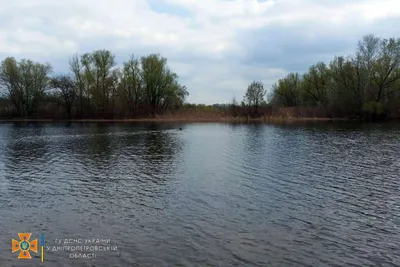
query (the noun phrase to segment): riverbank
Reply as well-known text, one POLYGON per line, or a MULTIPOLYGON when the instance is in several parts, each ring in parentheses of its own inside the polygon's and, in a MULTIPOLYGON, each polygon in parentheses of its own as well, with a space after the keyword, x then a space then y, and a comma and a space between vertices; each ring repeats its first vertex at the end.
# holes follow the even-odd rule
POLYGON ((200 122, 198 123, 211 122, 209 123, 218 122, 254 122, 277 123, 311 122, 317 122, 352 121, 363 121, 361 120, 355 120, 343 118, 323 118, 301 117, 266 117, 256 118, 234 117, 166 117, 156 117, 154 118, 136 118, 128 119, 130 118, 122 119, 56 119, 42 119, 24 118, 4 119, 0 119, 0 123, 15 122, 38 123, 42 122, 47 123, 72 122, 83 122, 112 123, 116 122, 120 123, 141 122, 170 122, 193 123, 200 122))
MULTIPOLYGON (((248 115, 252 110, 245 107, 229 108, 219 108, 208 106, 197 106, 193 107, 185 107, 179 110, 162 114, 155 117, 137 114, 133 118, 128 115, 117 115, 113 118, 105 119, 87 114, 85 115, 92 118, 76 119, 67 119, 66 114, 51 113, 41 112, 36 115, 36 118, 28 117, 13 117, 4 115, 0 117, 0 123, 5 122, 38 123, 54 123, 77 122, 118 123, 149 122, 203 123, 211 122, 240 123, 256 122, 267 123, 291 123, 318 122, 364 122, 369 121, 384 122, 388 121, 393 122, 399 122, 400 118, 400 114, 389 114, 385 120, 383 117, 378 118, 376 117, 369 120, 365 117, 371 117, 366 114, 351 118, 335 117, 329 117, 333 114, 328 115, 325 111, 314 107, 309 108, 301 107, 294 107, 290 108, 286 107, 275 108, 269 107, 260 108, 258 113, 264 114, 262 117, 252 118, 248 115)), ((75 113, 72 117, 76 117, 75 113)))

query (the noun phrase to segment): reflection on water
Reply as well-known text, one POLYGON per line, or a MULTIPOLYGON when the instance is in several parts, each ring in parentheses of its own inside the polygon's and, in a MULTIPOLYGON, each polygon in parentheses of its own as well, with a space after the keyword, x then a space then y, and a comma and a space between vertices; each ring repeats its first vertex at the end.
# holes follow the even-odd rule
POLYGON ((186 124, 182 132, 178 130, 181 125, 167 124, 0 124, 0 237, 0 266, 40 266, 39 254, 35 254, 31 261, 18 261, 9 248, 9 242, 20 232, 44 233, 49 243, 56 238, 110 238, 118 247, 118 251, 98 253, 96 259, 70 259, 68 252, 46 252, 46 262, 51 266, 399 266, 400 228, 400 176, 400 127, 395 125, 357 124, 319 124, 273 126, 261 124, 186 124))

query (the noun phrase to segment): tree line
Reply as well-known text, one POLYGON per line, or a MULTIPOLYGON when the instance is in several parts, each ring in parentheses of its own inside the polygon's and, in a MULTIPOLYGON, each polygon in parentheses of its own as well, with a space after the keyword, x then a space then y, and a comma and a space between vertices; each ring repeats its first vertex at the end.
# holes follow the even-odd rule
POLYGON ((383 39, 370 34, 365 36, 358 42, 355 54, 346 57, 337 56, 328 64, 319 62, 311 66, 307 72, 302 75, 298 73, 291 73, 279 80, 273 85, 269 103, 274 106, 285 107, 311 107, 318 108, 321 114, 328 117, 369 118, 400 117, 400 38, 383 39))
POLYGON ((311 66, 305 74, 290 73, 272 85, 272 89, 266 100, 267 93, 262 82, 252 81, 248 86, 243 99, 240 103, 234 98, 230 104, 212 106, 188 104, 184 101, 189 94, 186 87, 179 83, 177 74, 170 69, 166 59, 158 54, 152 54, 140 57, 132 56, 119 67, 113 54, 107 50, 97 50, 80 56, 76 54, 69 59, 69 73, 54 75, 50 64, 36 62, 26 59, 17 60, 12 57, 4 59, 0 66, 0 83, 5 94, 0 99, 0 116, 16 117, 57 118, 130 118, 161 114, 177 111, 187 113, 193 110, 211 112, 219 112, 224 115, 238 117, 253 117, 281 115, 280 110, 290 110, 300 117, 309 116, 304 110, 311 111, 312 116, 325 117, 368 119, 377 119, 389 117, 400 118, 400 38, 383 39, 370 34, 365 36, 358 42, 355 54, 347 56, 337 56, 329 63, 319 62, 311 66))
POLYGON ((288 110, 290 116, 303 117, 324 117, 366 119, 400 118, 400 38, 383 39, 370 34, 365 36, 358 42, 355 54, 347 56, 337 56, 328 64, 321 62, 314 64, 304 74, 292 73, 274 83, 267 101, 265 98, 267 94, 262 83, 258 81, 254 81, 249 84, 241 103, 234 97, 229 106, 217 106, 225 111, 229 108, 231 116, 250 116, 254 117, 267 116, 283 116, 288 110))
POLYGON ((172 109, 180 108, 188 94, 187 88, 179 83, 177 74, 170 69, 166 59, 158 54, 152 54, 138 58, 133 55, 118 68, 114 54, 107 50, 96 50, 90 53, 86 53, 80 56, 76 54, 69 59, 69 73, 53 75, 53 69, 50 64, 37 62, 27 59, 22 59, 18 61, 12 57, 8 57, 1 62, 0 69, 0 83, 3 90, 1 115, 13 117, 52 117, 85 118, 91 117, 102 118, 129 117, 160 114, 172 109))

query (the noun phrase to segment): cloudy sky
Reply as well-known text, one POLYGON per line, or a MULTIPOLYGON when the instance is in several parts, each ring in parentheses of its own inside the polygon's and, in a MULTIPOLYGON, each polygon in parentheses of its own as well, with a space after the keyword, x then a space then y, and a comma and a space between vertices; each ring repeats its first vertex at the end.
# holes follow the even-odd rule
POLYGON ((249 82, 256 80, 262 81, 267 89, 278 79, 293 71, 303 72, 312 64, 318 61, 329 61, 335 55, 345 55, 353 52, 357 42, 365 34, 372 33, 381 37, 400 37, 400 0, 212 0, 10 0, 0 0, 0 58, 11 56, 49 62, 53 65, 56 73, 68 72, 68 60, 76 51, 80 54, 98 49, 110 49, 121 63, 132 54, 139 56, 151 53, 159 53, 167 58, 171 67, 180 77, 180 81, 187 86, 190 94, 188 101, 194 103, 228 103, 234 95, 240 100, 249 82))

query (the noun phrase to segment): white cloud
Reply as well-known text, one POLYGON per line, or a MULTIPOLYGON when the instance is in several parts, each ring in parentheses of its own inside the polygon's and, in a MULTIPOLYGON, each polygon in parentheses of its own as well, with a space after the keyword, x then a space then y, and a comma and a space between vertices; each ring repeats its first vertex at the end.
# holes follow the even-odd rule
POLYGON ((0 52, 2 56, 30 57, 36 60, 51 61, 61 72, 67 68, 69 57, 76 52, 82 53, 101 48, 111 49, 117 55, 139 54, 159 52, 168 59, 174 70, 181 76, 191 95, 188 101, 209 103, 230 101, 233 94, 240 98, 248 83, 254 79, 263 81, 267 85, 286 74, 289 69, 299 69, 306 70, 311 61, 324 60, 334 53, 351 51, 355 46, 355 40, 370 32, 388 37, 398 33, 394 22, 400 22, 400 0, 329 0, 325 1, 313 0, 269 0, 265 1, 245 0, 118 0, 111 1, 101 0, 60 0, 56 1, 44 0, 0 0, 0 17, 2 26, 0 30, 0 52), (153 11, 162 5, 163 13, 153 11))

